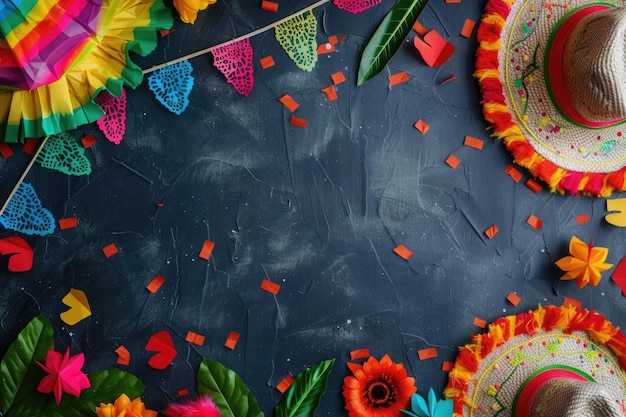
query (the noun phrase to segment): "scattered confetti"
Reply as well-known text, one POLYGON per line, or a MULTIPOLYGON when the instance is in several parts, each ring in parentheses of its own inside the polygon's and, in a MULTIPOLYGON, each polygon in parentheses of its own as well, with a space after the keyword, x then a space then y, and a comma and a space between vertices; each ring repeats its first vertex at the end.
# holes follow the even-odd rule
POLYGON ((405 246, 403 244, 399 244, 399 245, 395 247, 393 251, 399 256, 404 259, 408 260, 413 256, 413 252, 405 246))
POLYGON ((421 119, 419 119, 414 125, 414 126, 417 130, 423 134, 427 134, 426 133, 430 128, 430 126, 425 122, 421 119))
POLYGON ((189 390, 185 388, 184 389, 180 389, 177 393, 177 394, 179 397, 183 397, 189 395, 189 390))
POLYGON ((283 394, 285 393, 292 384, 294 380, 293 376, 289 374, 283 378, 276 387, 277 390, 283 394))
POLYGON ((169 366, 177 355, 177 351, 170 335, 165 329, 152 335, 146 344, 145 349, 150 352, 157 352, 147 362, 150 367, 158 370, 162 370, 169 366))
POLYGON ((446 372, 450 372, 453 368, 454 366, 454 362, 452 361, 444 361, 442 364, 442 371, 446 372))
POLYGON ((512 165, 510 165, 505 169, 505 173, 510 176, 513 180, 514 182, 518 183, 521 181, 522 177, 522 173, 512 165))
POLYGON ((564 297, 563 304, 563 306, 573 306, 577 308, 581 308, 582 306, 582 301, 578 300, 568 297, 564 297))
POLYGON ((118 253, 118 250, 115 244, 113 243, 110 244, 102 248, 102 251, 106 257, 107 258, 109 258, 113 256, 118 253))
POLYGON ((272 56, 267 56, 260 59, 259 62, 263 70, 274 66, 275 65, 275 61, 274 61, 272 56))
POLYGON ((576 224, 581 224, 586 223, 590 221, 590 217, 588 214, 584 214, 582 215, 576 216, 575 220, 576 224))
POLYGON ((461 162, 460 159, 453 154, 450 154, 445 161, 445 163, 451 167, 451 168, 456 169, 460 163, 461 162))
POLYGON ((81 138, 81 142, 83 146, 85 149, 89 148, 95 144, 96 142, 96 138, 91 134, 87 134, 81 138))
POLYGON ((464 23, 463 27, 460 34, 464 37, 469 38, 471 37, 474 28, 476 23, 474 20, 467 18, 464 23))
POLYGON ((27 138, 22 148, 23 152, 29 155, 32 155, 36 147, 37 143, 37 139, 29 138, 28 140, 27 138))
POLYGON ((513 306, 517 306, 521 301, 521 299, 518 295, 513 292, 512 292, 507 295, 506 300, 510 302, 513 306))
POLYGON ((326 96, 329 101, 333 101, 337 99, 338 97, 337 93, 334 86, 335 85, 331 85, 326 87, 321 90, 322 91, 326 94, 326 96))
POLYGON ((440 82, 440 85, 443 85, 455 80, 456 78, 457 77, 453 74, 452 73, 449 77, 440 82))
POLYGON ((342 71, 339 71, 332 74, 331 75, 331 79, 334 85, 340 84, 346 81, 345 77, 342 71))
POLYGON ((72 288, 66 296, 62 299, 62 303, 71 308, 66 311, 61 313, 60 316, 61 320, 68 325, 74 325, 90 316, 92 314, 86 294, 81 290, 72 288))
POLYGON ((280 285, 272 282, 267 279, 263 279, 261 286, 261 290, 262 289, 272 294, 276 295, 279 293, 280 289, 280 285))
POLYGON ((473 148, 480 150, 482 150, 483 149, 484 141, 480 139, 470 136, 465 136, 464 143, 464 145, 473 148))
POLYGON ((263 0, 261 6, 262 10, 263 10, 276 13, 278 11, 279 3, 271 1, 265 0, 263 0))
POLYGON ((191 331, 188 331, 186 337, 185 336, 185 341, 201 346, 203 345, 205 340, 205 336, 202 335, 191 331))
POLYGON ((8 144, 4 143, 0 143, 0 156, 1 154, 4 159, 7 159, 14 154, 13 150, 11 148, 8 144))
POLYGON ((165 278, 161 275, 159 274, 154 277, 146 287, 147 290, 152 293, 156 293, 165 281, 165 278))
POLYGON ((474 325, 481 328, 485 328, 487 326, 487 322, 485 320, 478 317, 474 317, 473 322, 474 325))
POLYGON ((450 4, 461 3, 461 0, 445 0, 446 5, 447 4, 450 4))
POLYGON ((201 250, 198 256, 200 258, 207 260, 209 260, 210 257, 214 248, 215 244, 214 242, 207 240, 206 239, 201 250))
POLYGON ((307 120, 292 115, 290 119, 290 123, 295 126, 302 128, 306 128, 308 124, 307 120))
POLYGON ((120 345, 115 351, 118 357, 117 360, 117 364, 122 365, 128 366, 130 363, 130 352, 122 345, 120 345))
POLYGON ((394 86, 407 81, 409 80, 409 78, 408 74, 405 71, 394 74, 388 76, 389 86, 394 86))
POLYGON ((372 355, 370 355, 370 350, 366 348, 362 348, 364 349, 359 349, 351 351, 350 354, 350 360, 355 361, 353 360, 368 358, 372 355))
POLYGON ((543 222, 542 220, 535 216, 536 215, 531 214, 528 218, 526 222, 532 227, 537 230, 539 230, 542 228, 543 222))
POLYGON ((240 333, 234 331, 230 331, 228 335, 227 339, 224 345, 226 347, 232 350, 234 350, 239 339, 240 335, 240 333))
POLYGON ((299 103, 294 99, 290 96, 286 94, 287 95, 284 95, 278 99, 289 111, 293 112, 299 107, 299 103))
POLYGON ((422 36, 423 36, 429 31, 418 21, 416 21, 412 27, 413 30, 418 34, 422 36))
POLYGON ((174 32, 175 28, 173 27, 169 29, 163 29, 159 30, 159 33, 161 37, 163 37, 167 36, 173 32, 174 32))
POLYGON ((498 227, 494 224, 495 225, 491 225, 488 229, 485 230, 485 234, 489 239, 493 239, 494 237, 499 231, 498 227))
POLYGON ((539 183, 532 179, 530 179, 526 182, 526 186, 531 190, 536 193, 538 193, 542 190, 542 186, 539 183))
POLYGON ((437 350, 434 346, 429 348, 425 348, 425 349, 418 350, 418 356, 420 360, 424 360, 434 358, 438 356, 437 350))
POLYGON ((332 35, 328 37, 328 42, 334 45, 338 44, 339 43, 339 39, 337 35, 332 35))
POLYGON ((323 43, 318 46, 316 51, 318 55, 336 52, 336 50, 334 44, 327 42, 328 43, 323 43))

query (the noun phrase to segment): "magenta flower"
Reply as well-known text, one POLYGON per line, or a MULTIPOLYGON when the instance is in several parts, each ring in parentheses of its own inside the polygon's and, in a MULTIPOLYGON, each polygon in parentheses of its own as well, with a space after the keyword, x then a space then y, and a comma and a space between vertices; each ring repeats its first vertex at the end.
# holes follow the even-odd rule
POLYGON ((37 390, 43 393, 54 393, 55 399, 58 406, 60 404, 62 393, 65 392, 76 397, 79 397, 81 390, 90 388, 91 384, 86 375, 80 370, 84 364, 84 354, 82 353, 70 357, 70 351, 68 347, 64 355, 53 350, 47 350, 45 361, 45 365, 38 362, 37 363, 43 370, 49 374, 42 379, 39 384, 37 390))

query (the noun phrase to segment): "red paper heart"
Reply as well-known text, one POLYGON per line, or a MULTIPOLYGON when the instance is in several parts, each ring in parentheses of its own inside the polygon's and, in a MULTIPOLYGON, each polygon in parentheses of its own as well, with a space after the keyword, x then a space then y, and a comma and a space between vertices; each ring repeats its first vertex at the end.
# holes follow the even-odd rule
POLYGON ((455 50, 454 45, 447 41, 435 30, 430 30, 425 36, 423 40, 418 37, 414 37, 414 45, 417 49, 427 65, 431 67, 440 66, 444 64, 453 54, 455 50))
POLYGON ((32 268, 33 260, 33 251, 29 244, 22 237, 9 237, 7 238, 0 239, 0 254, 5 255, 11 255, 8 262, 8 270, 12 272, 23 272, 28 271, 32 268))
POLYGON ((622 291, 623 295, 626 295, 626 258, 623 258, 619 263, 613 272, 611 276, 612 279, 616 284, 622 291))
POLYGON ((160 370, 164 369, 171 364, 173 360, 177 355, 177 351, 170 335, 167 331, 163 330, 151 336, 146 345, 145 348, 149 352, 158 352, 148 360, 148 365, 155 369, 160 370))

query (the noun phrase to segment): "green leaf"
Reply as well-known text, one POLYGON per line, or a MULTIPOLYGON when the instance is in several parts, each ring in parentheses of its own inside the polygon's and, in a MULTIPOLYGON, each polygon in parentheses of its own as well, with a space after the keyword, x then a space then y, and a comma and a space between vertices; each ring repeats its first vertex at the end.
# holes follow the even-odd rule
POLYGON ((117 369, 95 371, 88 375, 91 385, 89 389, 82 391, 79 397, 64 394, 58 407, 52 394, 44 394, 34 391, 27 400, 15 405, 4 417, 94 417, 96 408, 102 403, 113 403, 121 394, 125 394, 132 399, 139 397, 144 392, 144 385, 138 378, 131 374, 117 369))
POLYGON ((218 362, 208 359, 204 359, 199 368, 197 375, 197 386, 198 394, 206 396, 210 396, 221 412, 221 417, 262 417, 264 416, 259 407, 256 399, 238 375, 234 372, 228 369, 218 362))
POLYGON ((276 417, 313 417, 319 405, 321 397, 326 391, 328 377, 333 367, 335 359, 323 361, 305 370, 295 378, 292 384, 285 394, 276 408, 276 417))
POLYGON ((361 56, 357 81, 357 86, 362 84, 380 72, 400 47, 405 38, 407 37, 414 23, 421 12, 427 4, 428 0, 397 0, 396 4, 388 13, 370 39, 361 56))
MULTIPOLYGON (((7 415, 13 404, 22 401, 35 392, 41 378, 44 374, 35 363, 36 360, 43 362, 47 351, 53 347, 53 329, 49 322, 42 316, 37 316, 28 323, 9 347, 0 364, 0 411, 0 415, 7 415)), ((21 414, 24 416, 29 414, 21 414)))

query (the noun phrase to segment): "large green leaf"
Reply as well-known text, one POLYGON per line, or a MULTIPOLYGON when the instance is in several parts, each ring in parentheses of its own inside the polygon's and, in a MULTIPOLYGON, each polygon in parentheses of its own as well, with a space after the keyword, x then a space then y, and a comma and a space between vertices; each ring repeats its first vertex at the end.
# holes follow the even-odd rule
POLYGON ((370 39, 361 56, 357 81, 357 86, 362 84, 380 72, 400 47, 405 38, 407 37, 415 21, 428 2, 428 0, 397 0, 396 4, 388 13, 370 39))
POLYGON ((199 368, 197 375, 197 390, 200 395, 210 396, 220 410, 222 417, 262 417, 264 416, 259 407, 256 399, 238 375, 234 372, 228 369, 218 362, 208 359, 204 359, 199 368))
POLYGON ((333 367, 335 359, 323 361, 307 369, 297 376, 275 409, 277 417, 313 417, 320 403, 321 396, 326 392, 328 377, 333 367))
POLYGON ((52 394, 42 394, 34 391, 27 401, 23 401, 11 408, 5 417, 92 417, 96 415, 95 409, 102 403, 113 403, 121 394, 125 394, 132 399, 138 397, 143 393, 144 385, 138 378, 131 374, 117 369, 95 371, 88 375, 91 385, 89 389, 82 391, 79 397, 64 394, 58 407, 52 394))
POLYGON ((9 347, 0 364, 0 415, 7 415, 13 404, 22 401, 36 391, 39 381, 44 374, 35 363, 36 360, 43 362, 47 351, 53 347, 53 329, 49 322, 42 316, 37 316, 28 323, 9 347))

